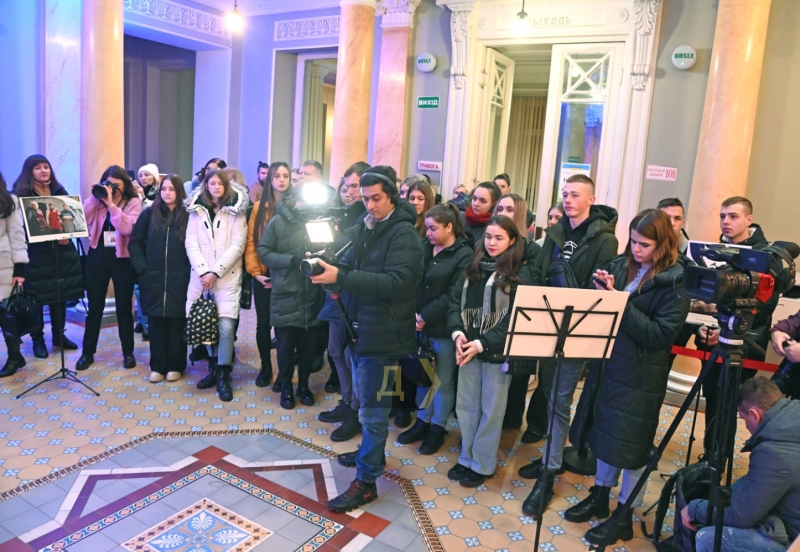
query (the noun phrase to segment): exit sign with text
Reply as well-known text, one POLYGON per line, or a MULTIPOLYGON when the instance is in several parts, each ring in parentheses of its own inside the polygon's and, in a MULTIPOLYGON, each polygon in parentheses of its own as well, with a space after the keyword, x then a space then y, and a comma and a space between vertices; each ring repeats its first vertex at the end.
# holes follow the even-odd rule
POLYGON ((439 109, 439 96, 436 97, 418 97, 418 109, 439 109))

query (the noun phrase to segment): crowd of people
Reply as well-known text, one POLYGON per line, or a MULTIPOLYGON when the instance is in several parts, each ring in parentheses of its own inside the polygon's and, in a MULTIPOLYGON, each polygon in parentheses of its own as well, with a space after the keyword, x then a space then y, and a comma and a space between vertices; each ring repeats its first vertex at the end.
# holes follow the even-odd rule
MULTIPOLYGON (((254 305, 260 366, 255 385, 275 391, 284 410, 316 403, 308 378, 323 366, 326 350, 331 372, 325 390, 342 394, 338 406, 319 415, 321 423, 341 423, 329 437, 338 442, 362 435, 360 448, 337 458, 342 465, 356 467, 356 478, 347 490, 328 504, 333 511, 350 511, 377 498, 376 480, 383 472, 390 419, 403 430, 396 439, 403 444, 419 443, 420 454, 437 454, 446 440, 449 416, 456 414, 461 439, 460 456, 447 475, 464 487, 478 487, 494 475, 502 429, 526 427, 520 441, 530 444, 551 433, 552 452, 546 466, 541 459, 520 468, 520 476, 536 481, 521 510, 536 517, 553 496, 556 475, 562 472, 574 394, 588 367, 583 362, 563 361, 557 379, 555 361, 538 361, 538 384, 525 409, 530 363, 505 357, 504 348, 516 291, 520 285, 624 291, 630 294, 609 360, 588 370, 601 379, 588 442, 597 459, 597 476, 587 498, 563 513, 570 522, 605 518, 584 536, 591 543, 633 538, 632 508, 642 506, 642 495, 631 492, 648 461, 666 391, 673 344, 695 338, 698 348, 712 348, 720 337, 718 328, 685 324, 690 309, 711 312, 715 306, 687 300, 672 284, 687 265, 684 206, 674 197, 640 212, 630 223, 623 254, 618 254, 616 209, 596 203, 594 182, 586 175, 573 175, 564 182, 560 202, 550 208, 540 240, 525 198, 512 191, 510 176, 503 174, 470 190, 459 185, 445 203, 423 173, 400 180, 392 167, 354 163, 334 188, 323 183, 321 164, 309 160, 293 171, 285 162, 258 163, 255 182, 248 186, 242 173, 214 157, 187 183, 176 174, 160 175, 155 164, 142 166, 135 181, 121 165, 106 168, 83 206, 89 237, 77 248, 73 240, 26 244, 23 223, 49 229, 63 228, 64 213, 53 210, 15 214, 19 198, 67 195, 45 156, 29 156, 10 193, 0 175, 0 296, 7 297, 14 285, 25 285, 49 310, 53 347, 79 349, 63 333, 67 303, 85 297, 89 306, 77 370, 87 370, 94 361, 109 282, 113 282, 119 335, 125 369, 135 367, 134 334, 138 329, 150 343, 150 382, 179 381, 186 369, 186 319, 196 300, 212 297, 218 313, 218 341, 191 349, 191 361, 207 360, 207 374, 197 382, 198 389, 215 389, 221 402, 233 400, 232 375, 240 310, 254 305), (438 389, 417 385, 397 367, 419 353, 422 343, 434 354, 438 389), (306 223, 324 216, 335 220, 333 243, 315 243, 306 223), (616 518, 610 513, 609 492, 623 477, 616 518), (326 246, 340 257, 321 256, 308 271, 310 255, 326 246), (137 299, 139 325, 134 324, 134 295, 137 299), (277 354, 277 373, 270 360, 273 347, 277 354)), ((787 460, 769 476, 792 481, 760 501, 763 517, 725 514, 725 524, 757 533, 765 515, 771 518, 770 542, 784 547, 800 531, 800 471, 787 460)), ((785 426, 796 409, 759 378, 743 385, 740 412, 750 431, 765 438, 764 424, 785 426)), ((758 247, 767 243, 746 197, 731 197, 720 205, 721 242, 758 247)), ((762 347, 767 346, 777 296, 758 306, 750 338, 762 347)), ((782 325, 773 331, 773 347, 785 357, 800 360, 800 346, 793 341, 800 325, 782 325)), ((18 338, 6 336, 8 358, 0 377, 10 376, 25 364, 18 338)), ((719 391, 716 377, 706 380, 706 435, 712 434, 719 391)), ((683 515, 688 526, 700 521, 706 504, 693 504, 683 515)), ((43 333, 31 336, 35 357, 49 356, 43 333)), ((732 503, 741 507, 742 486, 736 483, 732 503)), ((747 494, 757 492, 765 475, 749 483, 747 494)), ((759 359, 758 347, 749 347, 744 356, 759 359)), ((745 369, 743 382, 756 374, 745 369)))

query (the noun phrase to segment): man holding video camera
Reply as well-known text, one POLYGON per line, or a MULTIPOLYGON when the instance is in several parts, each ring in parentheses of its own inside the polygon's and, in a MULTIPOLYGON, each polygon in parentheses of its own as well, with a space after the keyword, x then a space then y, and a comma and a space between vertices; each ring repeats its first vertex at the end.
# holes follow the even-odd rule
POLYGON ((417 353, 418 345, 415 333, 416 287, 421 276, 422 251, 419 236, 414 227, 416 212, 412 206, 400 200, 396 184, 396 172, 389 166, 377 166, 364 173, 360 179, 362 198, 368 214, 363 221, 346 231, 353 244, 337 267, 321 260, 317 263, 324 271, 311 278, 313 282, 341 290, 352 321, 357 326, 358 338, 353 365, 353 385, 359 400, 359 419, 362 425, 362 444, 357 452, 340 455, 339 460, 342 465, 356 465, 356 478, 345 492, 329 502, 329 509, 338 512, 347 512, 375 500, 377 496, 375 481, 384 472, 385 458, 384 451, 388 431, 391 400, 400 357, 417 353))
MULTIPOLYGON (((746 442, 741 452, 750 452, 748 473, 732 484, 730 505, 724 510, 721 551, 783 551, 800 533, 800 464, 796 461, 800 453, 800 402, 787 400, 775 384, 762 376, 745 381, 739 387, 738 413, 752 436, 746 442)), ((705 524, 707 519, 708 500, 693 500, 680 511, 681 521, 686 528, 697 530, 696 524, 705 524)), ((715 529, 713 525, 699 529, 695 539, 697 552, 709 552, 714 549, 715 529)))
MULTIPOLYGON (((759 225, 753 223, 753 205, 746 197, 734 196, 723 201, 720 210, 721 243, 731 244, 756 248, 767 246, 768 242, 759 225)), ((779 299, 779 294, 775 292, 767 303, 759 302, 752 326, 748 333, 748 339, 763 350, 758 350, 745 341, 743 358, 763 361, 765 356, 764 348, 768 345, 769 340, 768 331, 770 327, 772 314, 776 307, 779 299)), ((702 388, 706 403, 704 446, 707 453, 711 451, 711 441, 714 430, 714 419, 718 409, 719 391, 719 378, 722 364, 716 363, 710 370, 702 388)), ((702 326, 698 329, 695 339, 696 349, 710 352, 719 341, 719 329, 702 326)), ((756 370, 742 368, 741 382, 756 376, 756 370)), ((707 305, 707 312, 712 314, 716 312, 715 305, 707 305)))

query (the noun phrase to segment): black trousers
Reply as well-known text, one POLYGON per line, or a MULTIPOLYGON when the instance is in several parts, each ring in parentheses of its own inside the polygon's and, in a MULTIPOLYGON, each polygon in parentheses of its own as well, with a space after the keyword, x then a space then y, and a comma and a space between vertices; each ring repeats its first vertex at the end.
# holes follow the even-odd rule
POLYGON ((298 356, 298 385, 306 385, 310 375, 313 361, 316 351, 315 345, 318 339, 319 327, 314 327, 307 330, 303 328, 293 327, 275 327, 279 373, 277 377, 284 389, 290 387, 294 371, 294 365, 295 351, 298 356))
POLYGON ((186 350, 185 337, 186 317, 148 317, 150 340, 150 367, 152 371, 165 375, 169 372, 184 372, 186 367, 186 350))
POLYGON ((554 372, 555 364, 549 361, 539 361, 538 376, 538 383, 529 401, 526 416, 526 430, 530 430, 535 433, 542 435, 546 434, 549 420, 548 415, 549 402, 550 398, 543 390, 552 388, 555 371, 554 372))
POLYGON ((253 296, 256 314, 256 339, 258 351, 261 358, 261 363, 262 367, 271 367, 270 303, 271 293, 271 289, 264 288, 258 281, 253 280, 253 296))
MULTIPOLYGON (((60 303, 56 303, 48 304, 51 326, 51 331, 53 339, 60 339, 61 333, 65 324, 67 305, 65 301, 60 303)), ((43 304, 39 309, 42 322, 42 330, 36 333, 31 333, 31 338, 36 339, 44 337, 44 319, 43 304)))
POLYGON ((529 374, 512 374, 502 428, 518 428, 522 426, 523 415, 525 411, 525 402, 530 376, 529 374))
POLYGON ((83 354, 95 355, 109 282, 113 280, 114 288, 116 313, 118 324, 118 330, 123 354, 132 354, 134 349, 132 302, 134 282, 134 272, 129 258, 117 258, 114 247, 98 247, 89 250, 86 261, 85 280, 87 290, 88 310, 83 341, 83 354))
MULTIPOLYGON (((710 369, 707 377, 702 385, 702 390, 706 403, 705 424, 704 447, 707 452, 711 452, 713 431, 715 431, 717 415, 720 401, 722 397, 722 392, 720 378, 722 371, 722 363, 715 363, 710 369)), ((758 370, 742 368, 739 383, 740 384, 749 379, 754 378, 758 370)), ((727 421, 735 428, 737 414, 734 412, 732 417, 727 421)), ((736 392, 738 393, 738 383, 736 392)))

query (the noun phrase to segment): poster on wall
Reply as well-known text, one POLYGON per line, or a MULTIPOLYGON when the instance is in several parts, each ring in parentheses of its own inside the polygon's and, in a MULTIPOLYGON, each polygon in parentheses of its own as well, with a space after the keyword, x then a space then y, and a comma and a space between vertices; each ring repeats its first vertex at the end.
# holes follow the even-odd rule
POLYGON ((20 202, 29 243, 34 243, 57 240, 88 237, 88 230, 81 200, 79 196, 34 196, 20 198, 20 202))
POLYGON ((559 180, 559 189, 557 197, 561 197, 566 180, 570 177, 578 174, 582 174, 586 176, 590 176, 591 168, 591 164, 571 163, 562 163, 561 166, 559 180))

